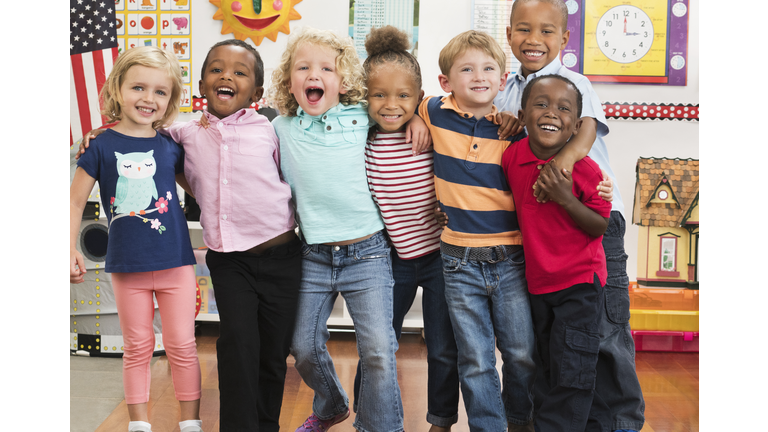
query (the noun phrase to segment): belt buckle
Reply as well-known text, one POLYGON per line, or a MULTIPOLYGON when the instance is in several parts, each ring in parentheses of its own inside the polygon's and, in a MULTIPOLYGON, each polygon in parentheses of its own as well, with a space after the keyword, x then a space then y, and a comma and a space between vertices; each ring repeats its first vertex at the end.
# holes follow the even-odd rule
POLYGON ((505 248, 502 246, 494 246, 490 247, 491 251, 496 253, 496 256, 501 258, 495 260, 491 258, 489 258, 488 262, 491 263, 496 263, 504 261, 506 258, 505 248))

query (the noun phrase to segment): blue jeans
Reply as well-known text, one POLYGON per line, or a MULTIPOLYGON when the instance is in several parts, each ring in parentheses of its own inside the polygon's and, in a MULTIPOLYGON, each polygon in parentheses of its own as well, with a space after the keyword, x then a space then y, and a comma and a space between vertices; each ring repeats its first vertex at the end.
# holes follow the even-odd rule
MULTIPOLYGON (((393 327, 398 341, 401 335, 404 319, 413 304, 419 286, 423 288, 422 303, 425 342, 427 347, 428 377, 427 386, 428 423, 441 427, 449 427, 458 421, 459 382, 457 358, 458 353, 445 298, 445 289, 440 252, 436 251, 413 259, 401 259, 393 247, 392 252, 392 269, 395 282, 394 289, 393 327)), ((355 394, 357 399, 360 377, 360 363, 358 363, 358 373, 355 380, 355 394)))
POLYGON ((604 290, 605 302, 603 322, 600 328, 600 352, 597 365, 597 378, 595 390, 610 407, 612 419, 611 430, 628 429, 640 431, 644 424, 644 400, 635 367, 635 348, 629 323, 630 313, 630 304, 628 290, 629 281, 626 271, 626 261, 628 257, 624 249, 625 222, 620 212, 612 211, 609 225, 603 237, 603 246, 605 251, 608 275, 607 282, 604 290))
POLYGON ((314 392, 313 411, 320 419, 327 420, 346 411, 349 405, 348 398, 340 383, 326 345, 329 335, 326 324, 338 294, 343 296, 354 324, 362 372, 359 398, 356 402, 357 414, 353 426, 361 432, 394 432, 403 430, 403 412, 397 376, 395 353, 398 346, 392 326, 392 298, 393 282, 389 247, 383 234, 379 232, 370 238, 347 246, 303 245, 302 278, 299 296, 297 317, 291 351, 296 360, 295 366, 304 381, 314 392))
POLYGON ((518 247, 502 261, 496 263, 468 260, 469 247, 463 259, 442 255, 446 298, 459 352, 459 372, 461 387, 471 431, 506 432, 509 423, 522 425, 530 422, 533 415, 533 385, 535 376, 534 351, 534 337, 525 272, 523 247, 518 247), (495 344, 501 353, 502 360, 503 392, 496 368, 495 344))

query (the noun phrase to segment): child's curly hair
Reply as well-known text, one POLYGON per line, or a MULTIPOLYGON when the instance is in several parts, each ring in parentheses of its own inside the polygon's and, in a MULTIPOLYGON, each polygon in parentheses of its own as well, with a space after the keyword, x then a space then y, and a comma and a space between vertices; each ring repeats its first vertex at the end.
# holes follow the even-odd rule
POLYGON ((180 65, 175 55, 169 52, 154 46, 142 46, 127 50, 119 56, 100 93, 103 108, 100 113, 107 117, 111 123, 122 119, 122 101, 121 88, 128 70, 133 66, 137 65, 164 70, 172 81, 172 89, 166 112, 160 120, 153 122, 152 127, 156 129, 170 126, 178 114, 182 89, 182 78, 180 65))
POLYGON ((413 78, 419 90, 422 86, 422 80, 420 67, 418 61, 408 50, 411 46, 408 34, 393 26, 389 25, 379 28, 372 28, 365 41, 365 46, 368 56, 364 62, 363 67, 367 79, 370 77, 376 66, 392 63, 396 63, 412 74, 413 78))
POLYGON ((305 27, 290 36, 287 46, 281 58, 279 66, 272 73, 269 95, 270 102, 282 115, 291 116, 296 116, 299 105, 294 96, 290 93, 291 81, 291 71, 295 54, 300 44, 307 43, 327 47, 340 53, 336 58, 336 69, 342 78, 341 87, 348 91, 344 94, 340 94, 340 102, 345 105, 356 104, 364 100, 366 93, 363 71, 351 37, 341 37, 330 31, 305 27))

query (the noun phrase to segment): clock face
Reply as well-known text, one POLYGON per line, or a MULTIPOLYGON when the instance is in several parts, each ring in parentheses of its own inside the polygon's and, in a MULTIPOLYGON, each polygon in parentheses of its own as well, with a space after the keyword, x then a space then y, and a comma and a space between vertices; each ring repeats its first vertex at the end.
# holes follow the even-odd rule
POLYGON ((629 5, 620 5, 609 9, 598 21, 596 29, 596 36, 599 48, 606 57, 617 63, 632 63, 639 60, 649 52, 654 36, 653 26, 650 17, 640 8, 629 5))

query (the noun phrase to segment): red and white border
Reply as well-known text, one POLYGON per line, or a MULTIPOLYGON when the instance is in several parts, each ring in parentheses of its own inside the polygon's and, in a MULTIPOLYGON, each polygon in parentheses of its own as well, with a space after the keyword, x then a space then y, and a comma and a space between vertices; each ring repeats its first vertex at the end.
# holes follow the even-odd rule
POLYGON ((602 104, 606 119, 654 120, 664 120, 699 121, 699 104, 677 104, 643 103, 611 102, 606 102, 602 104))

